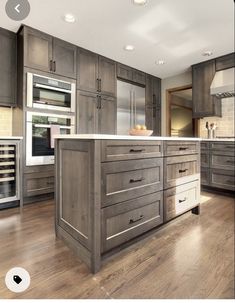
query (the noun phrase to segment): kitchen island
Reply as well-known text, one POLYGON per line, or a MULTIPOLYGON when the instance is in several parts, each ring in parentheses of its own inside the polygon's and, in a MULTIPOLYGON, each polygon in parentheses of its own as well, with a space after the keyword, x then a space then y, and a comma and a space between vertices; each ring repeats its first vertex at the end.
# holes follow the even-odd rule
POLYGON ((99 271, 103 257, 117 248, 121 249, 123 244, 167 222, 189 210, 194 214, 200 214, 200 138, 148 137, 102 135, 61 135, 56 137, 55 150, 56 176, 56 219, 55 226, 57 236, 65 241, 89 267, 93 273, 99 271))

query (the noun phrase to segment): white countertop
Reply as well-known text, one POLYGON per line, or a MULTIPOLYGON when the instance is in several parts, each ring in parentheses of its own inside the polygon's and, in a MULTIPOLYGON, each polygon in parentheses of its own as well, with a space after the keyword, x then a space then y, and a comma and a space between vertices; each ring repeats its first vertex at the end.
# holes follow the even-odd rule
POLYGON ((0 140, 22 140, 23 138, 24 137, 16 136, 18 137, 14 136, 0 136, 0 140))
POLYGON ((182 141, 201 141, 201 138, 197 138, 177 137, 171 137, 143 136, 130 136, 114 135, 110 135, 92 134, 77 134, 73 135, 57 135, 53 137, 56 139, 76 139, 80 140, 82 139, 87 140, 85 139, 92 140, 145 140, 149 141, 163 140, 182 141))

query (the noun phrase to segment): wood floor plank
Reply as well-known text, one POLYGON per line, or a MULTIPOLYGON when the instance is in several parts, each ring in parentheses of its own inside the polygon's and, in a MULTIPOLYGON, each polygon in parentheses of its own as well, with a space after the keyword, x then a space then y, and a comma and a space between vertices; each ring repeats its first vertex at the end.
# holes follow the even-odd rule
POLYGON ((140 241, 129 246, 104 260, 102 268, 96 275, 92 275, 86 266, 62 241, 55 238, 54 229, 54 201, 49 201, 26 206, 22 212, 17 209, 0 211, 0 298, 24 298, 51 299, 98 298, 155 298, 182 299, 197 298, 229 299, 234 298, 234 198, 206 193, 202 193, 201 216, 196 216, 189 213, 185 214, 143 237, 140 241), (28 270, 31 276, 31 284, 29 289, 21 294, 11 293, 6 287, 4 281, 5 275, 8 270, 16 266, 21 266, 28 270))

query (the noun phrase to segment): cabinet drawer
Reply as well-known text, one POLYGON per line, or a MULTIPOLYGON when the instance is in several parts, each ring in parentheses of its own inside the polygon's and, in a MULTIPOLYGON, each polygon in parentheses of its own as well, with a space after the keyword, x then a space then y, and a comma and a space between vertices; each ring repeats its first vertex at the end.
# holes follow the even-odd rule
POLYGON ((180 141, 176 142, 172 141, 165 141, 164 144, 165 144, 164 153, 167 156, 175 156, 187 154, 191 154, 198 153, 199 151, 199 142, 180 141))
POLYGON ((211 142, 211 143, 210 147, 212 151, 215 150, 219 151, 223 151, 223 154, 234 156, 235 150, 235 146, 234 142, 211 142))
POLYGON ((115 161, 135 159, 150 158, 157 157, 161 157, 163 153, 162 149, 162 145, 161 141, 153 141, 155 142, 147 141, 120 141, 114 140, 112 141, 106 140, 102 142, 102 162, 115 161))
POLYGON ((132 200, 127 201, 116 205, 105 208, 102 211, 102 252, 106 251, 127 241, 157 226, 163 222, 163 193, 161 192, 148 195, 132 200))
POLYGON ((197 182, 193 182, 179 186, 164 192, 164 221, 167 221, 193 208, 199 204, 200 202, 200 192, 199 181, 195 181, 197 182))
POLYGON ((211 168, 219 169, 230 170, 234 170, 235 164, 235 158, 234 156, 224 155, 223 152, 213 151, 212 150, 211 159, 211 168))
POLYGON ((163 158, 151 158, 153 159, 139 160, 135 160, 105 163, 102 164, 102 186, 101 190, 102 202, 102 206, 107 206, 124 201, 161 190, 162 190, 163 186, 163 158))
POLYGON ((235 189, 235 175, 234 171, 225 170, 211 169, 210 175, 211 179, 211 186, 213 187, 231 190, 234 191, 235 189))
POLYGON ((210 184, 210 173, 208 168, 201 167, 201 174, 200 172, 201 178, 201 184, 204 185, 209 186, 210 184))
POLYGON ((46 173, 29 174, 25 174, 24 177, 24 197, 29 197, 36 196, 44 194, 53 193, 54 191, 54 172, 44 172, 46 173))
POLYGON ((188 156, 168 157, 164 159, 164 188, 167 188, 177 186, 186 182, 189 182, 195 180, 199 178, 199 155, 190 155, 188 156))
POLYGON ((210 163, 210 156, 209 151, 203 151, 202 149, 201 154, 201 166, 204 167, 209 167, 210 163))

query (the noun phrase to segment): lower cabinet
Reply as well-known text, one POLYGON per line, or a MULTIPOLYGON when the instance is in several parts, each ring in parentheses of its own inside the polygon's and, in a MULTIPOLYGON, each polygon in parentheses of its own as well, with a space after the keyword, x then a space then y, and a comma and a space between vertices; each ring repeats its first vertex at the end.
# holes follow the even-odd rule
POLYGON ((164 221, 167 221, 199 205, 200 198, 199 181, 195 181, 173 188, 174 189, 169 189, 164 192, 164 221))
POLYGON ((202 141, 201 144, 201 185, 211 188, 211 189, 235 191, 235 146, 234 142, 228 141, 214 141, 206 142, 202 141))
POLYGON ((125 242, 163 223, 163 191, 145 196, 108 207, 102 209, 102 253, 125 242))
POLYGON ((149 140, 92 140, 88 138, 83 140, 71 139, 62 139, 56 140, 57 157, 56 170, 56 234, 75 250, 79 256, 89 267, 94 274, 99 270, 103 259, 109 254, 113 253, 112 248, 121 249, 121 245, 181 214, 190 210, 195 214, 199 214, 200 201, 199 166, 199 149, 190 142, 185 142, 181 155, 177 157, 179 146, 172 148, 171 144, 163 144, 162 140, 153 141, 149 140), (166 154, 170 150, 171 156, 166 154))

